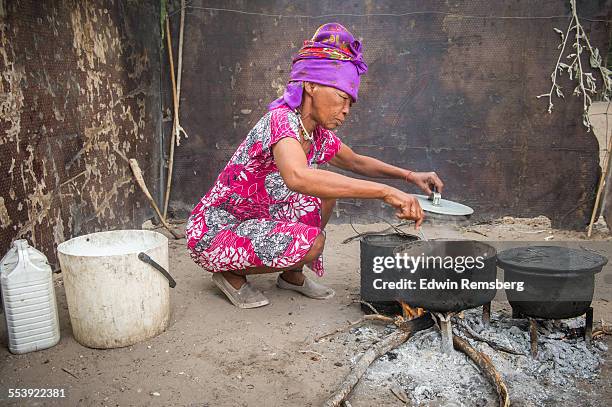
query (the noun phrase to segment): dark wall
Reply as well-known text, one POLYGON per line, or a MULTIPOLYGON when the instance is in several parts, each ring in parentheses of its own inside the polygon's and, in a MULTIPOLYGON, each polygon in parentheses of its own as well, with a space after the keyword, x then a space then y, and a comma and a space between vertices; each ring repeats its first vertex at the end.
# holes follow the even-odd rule
MULTIPOLYGON (((371 68, 362 82, 359 101, 353 108, 348 122, 337 134, 357 152, 370 155, 396 165, 418 170, 436 170, 447 183, 445 197, 473 206, 476 220, 508 215, 521 216, 547 215, 558 228, 583 228, 588 222, 599 175, 597 139, 581 125, 582 98, 571 97, 566 75, 560 80, 567 96, 565 100, 556 100, 553 115, 546 114, 547 101, 535 97, 550 90, 550 75, 557 59, 559 36, 552 28, 567 29, 570 2, 561 0, 473 1, 217 1, 193 0, 187 9, 180 122, 190 135, 177 150, 175 161, 176 180, 171 205, 184 215, 198 202, 249 130, 266 111, 267 104, 283 92, 292 56, 320 24, 337 20, 363 39, 365 59, 371 68), (249 13, 213 10, 206 7, 243 10, 249 13), (531 18, 480 18, 484 15, 531 18), (284 14, 284 17, 255 15, 250 13, 284 14), (315 16, 330 14, 335 17, 290 17, 295 15, 315 16), (351 16, 346 14, 388 14, 380 16, 351 16)), ((338 202, 338 213, 371 220, 375 214, 391 217, 391 211, 378 201, 346 200, 338 202)), ((582 21, 591 40, 604 54, 608 47, 611 25, 606 21, 582 21)), ((579 14, 590 19, 611 20, 612 1, 578 1, 579 14)), ((178 13, 172 17, 173 28, 178 26, 178 13)))
POLYGON ((153 193, 158 192, 160 160, 160 34, 160 1, 12 1, 0 0, 0 255, 6 252, 13 238, 26 238, 37 248, 43 250, 51 262, 56 264, 55 245, 74 236, 96 231, 123 228, 139 228, 150 212, 149 205, 132 179, 128 158, 137 158, 153 193))

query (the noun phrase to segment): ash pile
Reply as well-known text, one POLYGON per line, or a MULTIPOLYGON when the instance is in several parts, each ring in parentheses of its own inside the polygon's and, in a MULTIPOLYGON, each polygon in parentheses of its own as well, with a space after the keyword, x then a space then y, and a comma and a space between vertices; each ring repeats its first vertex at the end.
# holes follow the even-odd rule
MULTIPOLYGON (((463 337, 477 350, 489 356, 508 386, 512 405, 521 406, 584 405, 584 401, 591 398, 584 384, 593 384, 596 380, 608 348, 602 340, 594 340, 589 346, 583 339, 581 330, 585 324, 584 317, 555 321, 543 321, 539 324, 538 341, 539 350, 536 359, 530 355, 529 321, 525 319, 514 319, 503 311, 492 314, 490 326, 483 326, 481 313, 477 310, 465 311, 462 319, 454 318, 454 334, 463 337), (465 326, 479 336, 513 351, 518 354, 493 349, 489 344, 465 335, 465 326)), ((461 352, 445 353, 441 351, 441 335, 437 327, 415 333, 405 344, 385 355, 372 365, 362 380, 365 386, 380 389, 387 389, 399 398, 413 405, 426 406, 499 406, 497 395, 494 387, 472 362, 461 352)), ((392 328, 388 327, 384 330, 362 327, 351 330, 351 335, 359 342, 374 342, 386 335, 392 328)))

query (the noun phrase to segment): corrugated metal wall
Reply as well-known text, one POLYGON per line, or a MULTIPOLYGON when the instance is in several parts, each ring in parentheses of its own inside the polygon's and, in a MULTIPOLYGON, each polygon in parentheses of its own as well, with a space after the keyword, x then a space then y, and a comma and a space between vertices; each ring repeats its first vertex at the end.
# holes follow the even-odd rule
POLYGON ((23 237, 45 252, 52 263, 56 263, 55 246, 71 237, 95 231, 122 228, 138 228, 151 211, 147 202, 133 181, 127 159, 136 157, 154 194, 159 183, 161 110, 160 105, 160 2, 151 0, 133 1, 12 1, 0 0, 0 255, 5 253, 13 239, 23 237))
MULTIPOLYGON (((546 114, 547 101, 535 97, 550 90, 549 78, 557 58, 559 37, 552 28, 567 28, 570 2, 559 0, 525 1, 388 1, 221 1, 195 0, 188 3, 186 18, 181 120, 189 135, 175 153, 175 184, 171 204, 184 217, 209 187, 248 131, 266 111, 266 104, 281 94, 290 68, 291 57, 320 24, 337 20, 364 40, 364 56, 371 69, 363 81, 359 102, 353 107, 349 121, 337 134, 355 150, 410 169, 437 171, 447 183, 445 197, 466 203, 476 209, 476 220, 508 215, 521 216, 547 215, 558 228, 583 228, 589 218, 599 174, 597 141, 592 133, 587 133, 581 122, 582 99, 573 97, 555 103, 554 115, 546 114)), ((609 44, 610 24, 604 20, 612 19, 612 1, 579 1, 577 6, 592 43, 605 54, 609 44)), ((337 207, 343 221, 347 215, 372 220, 378 215, 392 218, 392 212, 376 201, 340 200, 337 207)), ((172 17, 173 28, 178 27, 178 13, 172 17)), ((570 85, 565 76, 561 83, 568 90, 570 85)))

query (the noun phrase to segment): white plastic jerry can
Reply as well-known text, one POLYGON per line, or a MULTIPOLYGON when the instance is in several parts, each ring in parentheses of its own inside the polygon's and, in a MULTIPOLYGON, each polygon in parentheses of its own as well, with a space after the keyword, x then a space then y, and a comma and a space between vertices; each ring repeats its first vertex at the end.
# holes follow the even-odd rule
POLYGON ((10 352, 18 354, 49 348, 58 343, 60 338, 57 308, 51 268, 44 254, 29 245, 26 239, 14 241, 12 247, 0 262, 0 284, 6 320, 10 352))

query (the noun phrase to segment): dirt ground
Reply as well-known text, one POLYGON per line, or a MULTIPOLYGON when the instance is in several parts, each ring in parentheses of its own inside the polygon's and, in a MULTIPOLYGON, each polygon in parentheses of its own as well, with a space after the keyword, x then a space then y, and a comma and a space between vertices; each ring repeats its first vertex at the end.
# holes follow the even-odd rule
MULTIPOLYGON (((157 337, 130 347, 111 350, 98 350, 85 348, 73 340, 61 275, 56 276, 62 340, 54 348, 23 355, 12 355, 7 351, 5 326, 0 329, 0 405, 21 405, 179 406, 319 406, 351 369, 350 357, 363 351, 363 347, 340 340, 315 343, 314 338, 358 319, 362 314, 359 304, 359 242, 340 243, 354 233, 350 226, 330 224, 328 228, 325 256, 326 274, 321 281, 336 289, 336 297, 325 301, 313 300, 275 287, 275 275, 254 276, 251 281, 269 297, 271 304, 258 309, 240 310, 232 306, 213 285, 209 275, 192 262, 184 248, 185 240, 170 241, 170 269, 178 284, 171 292, 172 315, 170 328, 157 337), (8 388, 64 388, 67 399, 7 399, 8 388)), ((551 230, 546 218, 522 220, 507 218, 488 224, 467 226, 455 225, 424 225, 426 237, 467 238, 479 240, 540 240, 553 235, 552 241, 585 239, 584 233, 551 230)), ((612 269, 608 267, 599 276, 594 300, 595 320, 612 321, 612 269)), ((593 398, 584 405, 610 405, 612 401, 612 371, 609 354, 598 383, 584 384, 593 388, 593 398)), ((385 406, 403 405, 393 395, 358 385, 351 397, 354 406, 378 404, 385 406)), ((612 241, 604 225, 598 223, 594 239, 612 241)), ((355 225, 361 231, 378 231, 388 228, 386 224, 355 225)), ((493 308, 508 307, 504 302, 498 302, 493 308)), ((608 255, 612 257, 612 245, 606 244, 608 255)))

